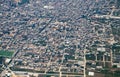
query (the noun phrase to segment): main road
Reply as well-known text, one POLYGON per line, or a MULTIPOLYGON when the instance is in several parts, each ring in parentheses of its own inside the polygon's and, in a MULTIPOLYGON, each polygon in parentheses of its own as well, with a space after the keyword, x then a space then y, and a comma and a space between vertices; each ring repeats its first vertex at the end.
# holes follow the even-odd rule
MULTIPOLYGON (((29 74, 27 75, 39 76, 37 75, 41 75, 54 76, 59 76, 59 73, 37 73, 33 72, 35 73, 31 72, 19 71, 12 71, 15 73, 24 73, 22 74, 27 73, 29 74)), ((63 77, 64 76, 71 76, 75 77, 73 76, 77 77, 75 76, 79 77, 83 77, 83 75, 79 75, 67 74, 63 74, 61 71, 63 77)), ((65 73, 65 72, 64 71, 64 73, 65 73)))
POLYGON ((9 72, 10 70, 12 74, 13 73, 10 68, 11 64, 13 61, 13 60, 16 56, 23 48, 23 46, 22 46, 13 54, 11 59, 7 65, 4 65, 4 70, 2 72, 0 77, 1 77, 5 76, 5 72, 8 70, 9 72))

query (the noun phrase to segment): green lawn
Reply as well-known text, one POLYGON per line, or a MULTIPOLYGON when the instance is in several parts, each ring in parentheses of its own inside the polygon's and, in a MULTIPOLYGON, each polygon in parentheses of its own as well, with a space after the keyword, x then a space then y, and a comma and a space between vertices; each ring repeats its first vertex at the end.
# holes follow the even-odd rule
POLYGON ((7 57, 12 57, 12 56, 14 52, 13 51, 1 50, 0 51, 0 56, 7 57))

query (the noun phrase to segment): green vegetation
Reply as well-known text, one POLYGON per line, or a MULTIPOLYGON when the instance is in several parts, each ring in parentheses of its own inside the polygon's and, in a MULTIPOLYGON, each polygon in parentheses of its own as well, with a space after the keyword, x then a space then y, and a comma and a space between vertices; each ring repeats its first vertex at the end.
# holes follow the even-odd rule
POLYGON ((120 28, 116 28, 112 27, 112 32, 115 36, 116 35, 120 36, 119 31, 120 33, 120 28))
POLYGON ((14 52, 13 51, 1 50, 0 51, 0 56, 7 57, 12 57, 12 56, 14 52))
POLYGON ((120 36, 120 28, 119 23, 120 25, 120 20, 115 20, 117 21, 113 21, 111 25, 113 35, 115 35, 120 36))
POLYGON ((79 73, 75 72, 77 73, 71 73, 73 72, 69 73, 64 73, 64 72, 61 74, 73 75, 84 75, 79 73))
POLYGON ((58 77, 60 76, 50 75, 40 75, 37 77, 50 77, 55 76, 53 77, 58 77))
POLYGON ((112 68, 117 68, 117 65, 113 65, 112 68))
POLYGON ((33 44, 37 46, 46 46, 46 43, 48 43, 44 40, 40 40, 33 43, 33 44))
POLYGON ((114 54, 119 55, 120 55, 120 44, 119 43, 115 43, 114 45, 113 43, 112 49, 114 54))
POLYGON ((14 71, 24 71, 31 72, 40 73, 44 73, 44 71, 37 70, 31 69, 27 69, 16 67, 11 67, 10 69, 14 71))
POLYGON ((104 69, 100 71, 102 72, 100 73, 104 74, 104 77, 120 77, 120 71, 118 70, 114 71, 110 71, 110 69, 104 69))
POLYGON ((95 60, 95 55, 94 54, 90 54, 88 55, 87 53, 86 58, 88 60, 95 60))

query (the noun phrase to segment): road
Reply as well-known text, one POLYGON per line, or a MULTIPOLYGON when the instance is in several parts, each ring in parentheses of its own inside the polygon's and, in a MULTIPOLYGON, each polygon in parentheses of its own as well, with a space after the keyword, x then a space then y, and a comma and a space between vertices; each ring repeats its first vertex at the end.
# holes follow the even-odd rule
POLYGON ((118 16, 113 16, 113 13, 115 10, 114 6, 113 8, 110 15, 95 15, 95 18, 100 18, 113 19, 120 19, 120 17, 118 16))
MULTIPOLYGON (((27 74, 36 76, 40 74, 41 75, 48 75, 55 76, 59 76, 59 73, 45 73, 47 74, 43 73, 36 73, 30 72, 18 71, 12 71, 15 73, 20 73, 18 72, 23 73, 29 73, 27 74)), ((62 74, 62 76, 71 76, 76 77, 74 76, 83 77, 83 75, 79 75, 67 74, 62 74)))
MULTIPOLYGON (((5 73, 4 73, 8 68, 10 71, 10 68, 9 68, 13 60, 16 56, 21 50, 22 48, 23 50, 23 46, 17 50, 12 56, 11 60, 9 61, 8 65, 5 66, 5 68, 1 74, 2 77, 5 73)), ((47 23, 48 24, 44 26, 40 31, 40 33, 49 25, 54 18, 50 18, 52 19, 47 23)), ((10 45, 10 42, 7 44, 10 45)), ((15 37, 16 36, 12 37, 15 38, 15 37)), ((12 40, 12 42, 13 42, 13 41, 12 40)))
POLYGON ((49 71, 48 67, 49 68, 51 64, 52 54, 50 58, 50 59, 47 65, 47 69, 45 71, 45 75, 46 73, 47 72, 49 71))
POLYGON ((63 76, 61 71, 62 67, 61 65, 62 65, 64 59, 64 55, 63 53, 61 64, 59 70, 59 74, 60 72, 59 77, 62 77, 63 76))
POLYGON ((13 60, 16 56, 21 50, 22 48, 23 50, 23 46, 17 50, 12 56, 11 60, 9 61, 8 65, 4 65, 5 67, 3 68, 6 68, 2 71, 1 76, 2 77, 4 76, 6 71, 8 70, 11 71, 12 75, 13 73, 10 69, 11 64, 13 60))
POLYGON ((84 77, 86 77, 86 49, 84 49, 84 77))
POLYGON ((56 18, 55 17, 51 18, 51 20, 41 29, 40 29, 39 33, 42 33, 43 30, 56 18))
POLYGON ((100 18, 113 19, 120 19, 120 17, 116 16, 104 15, 95 15, 95 18, 100 18))

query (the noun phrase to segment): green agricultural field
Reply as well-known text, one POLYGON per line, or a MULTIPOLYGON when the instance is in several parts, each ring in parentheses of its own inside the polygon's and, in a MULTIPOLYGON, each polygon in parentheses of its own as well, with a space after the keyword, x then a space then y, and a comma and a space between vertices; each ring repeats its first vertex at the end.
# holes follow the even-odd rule
POLYGON ((14 52, 13 51, 1 50, 0 51, 0 56, 7 57, 12 57, 12 56, 14 52))

